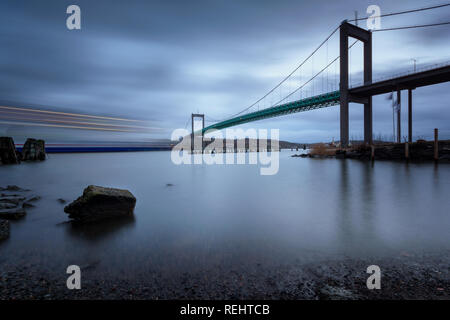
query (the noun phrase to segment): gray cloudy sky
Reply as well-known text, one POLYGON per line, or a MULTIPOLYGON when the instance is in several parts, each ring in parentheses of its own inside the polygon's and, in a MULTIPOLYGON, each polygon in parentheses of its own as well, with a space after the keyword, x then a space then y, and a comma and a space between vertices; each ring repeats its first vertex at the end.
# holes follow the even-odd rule
MULTIPOLYGON (((154 129, 147 133, 133 138, 169 138, 173 129, 183 127, 192 112, 201 112, 214 119, 220 119, 240 111, 261 96, 277 83, 311 52, 342 20, 353 18, 355 9, 363 17, 369 4, 378 4, 383 13, 419 8, 443 3, 440 1, 335 1, 265 0, 117 1, 86 1, 66 0, 44 1, 2 0, 0 4, 0 100, 19 105, 37 105, 65 111, 144 119, 154 129), (81 7, 82 30, 69 31, 66 27, 66 7, 74 3, 81 7)), ((412 70, 412 58, 417 59, 418 66, 450 60, 450 26, 432 28, 374 33, 374 79, 387 75, 412 70)), ((321 141, 339 137, 339 119, 338 106, 265 120, 243 126, 261 128, 280 128, 281 139, 293 141, 321 141)), ((414 90, 414 135, 431 138, 433 128, 439 127, 442 137, 450 138, 449 83, 414 90)), ((440 9, 382 19, 382 28, 446 21, 450 21, 450 7, 440 9)), ((374 97, 374 134, 392 135, 392 113, 389 103, 384 96, 374 97)), ((34 134, 57 139, 63 136, 56 129, 28 128, 0 124, 0 134, 34 134)), ((351 105, 351 137, 362 138, 362 106, 351 105)), ((337 42, 329 42, 329 56, 338 54, 337 42)), ((81 138, 92 137, 92 133, 72 131, 81 138)), ((406 136, 406 112, 403 112, 403 128, 406 136)), ((405 91, 403 101, 407 101, 405 91)))

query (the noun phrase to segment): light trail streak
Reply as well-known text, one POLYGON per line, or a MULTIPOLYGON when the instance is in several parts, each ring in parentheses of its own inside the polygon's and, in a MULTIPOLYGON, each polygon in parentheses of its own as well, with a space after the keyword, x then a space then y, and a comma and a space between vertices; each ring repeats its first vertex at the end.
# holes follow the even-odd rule
POLYGON ((19 110, 29 112, 43 113, 50 114, 54 114, 67 116, 84 117, 89 118, 102 119, 118 121, 122 121, 141 122, 145 122, 144 120, 126 119, 122 118, 118 118, 101 116, 95 116, 91 115, 81 114, 62 112, 44 110, 36 109, 31 109, 19 107, 1 106, 0 105, 0 109, 17 110, 19 110))
POLYGON ((79 129, 93 130, 102 131, 107 131, 126 132, 134 132, 136 131, 128 130, 111 129, 105 128, 86 127, 80 126, 59 125, 46 124, 36 123, 19 122, 7 121, 0 121, 1 124, 11 124, 16 125, 18 124, 26 126, 31 126, 52 127, 66 128, 79 129))
POLYGON ((34 121, 43 122, 64 123, 68 124, 89 125, 109 127, 130 128, 139 129, 154 130, 159 128, 140 126, 138 126, 106 123, 91 122, 64 120, 64 118, 60 119, 35 118, 29 117, 14 117, 7 115, 3 115, 2 117, 2 112, 0 112, 0 118, 3 118, 15 121, 34 121))

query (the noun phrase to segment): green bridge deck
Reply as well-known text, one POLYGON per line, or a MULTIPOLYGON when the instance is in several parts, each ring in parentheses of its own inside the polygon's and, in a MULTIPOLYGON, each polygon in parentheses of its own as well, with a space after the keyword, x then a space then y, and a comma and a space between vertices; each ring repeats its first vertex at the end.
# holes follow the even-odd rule
POLYGON ((209 130, 217 129, 217 130, 226 128, 246 123, 288 114, 312 110, 327 107, 338 104, 340 100, 340 91, 334 91, 328 93, 311 97, 279 105, 239 116, 222 121, 206 127, 201 131, 203 133, 209 130))

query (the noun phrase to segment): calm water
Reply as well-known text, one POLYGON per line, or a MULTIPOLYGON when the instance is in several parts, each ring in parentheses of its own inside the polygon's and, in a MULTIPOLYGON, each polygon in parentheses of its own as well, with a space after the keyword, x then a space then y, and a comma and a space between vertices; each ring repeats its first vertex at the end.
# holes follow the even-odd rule
POLYGON ((213 166, 201 165, 172 165, 169 152, 78 154, 49 155, 48 161, 37 163, 24 163, 18 166, 0 166, 0 186, 12 184, 31 189, 42 198, 23 220, 12 223, 10 239, 0 245, 0 264, 29 264, 53 272, 64 272, 69 263, 84 266, 95 264, 97 270, 107 276, 122 276, 154 270, 172 273, 213 268, 218 265, 243 266, 255 264, 274 265, 287 264, 291 261, 305 261, 354 257, 397 255, 401 252, 446 250, 450 248, 450 165, 412 164, 385 162, 367 163, 349 160, 326 160, 291 158, 292 151, 283 151, 280 155, 280 169, 278 174, 271 176, 261 176, 256 165, 213 166), (85 187, 90 184, 128 189, 138 198, 134 218, 78 228, 66 223, 67 217, 57 199, 62 198, 71 201, 80 195, 85 187))

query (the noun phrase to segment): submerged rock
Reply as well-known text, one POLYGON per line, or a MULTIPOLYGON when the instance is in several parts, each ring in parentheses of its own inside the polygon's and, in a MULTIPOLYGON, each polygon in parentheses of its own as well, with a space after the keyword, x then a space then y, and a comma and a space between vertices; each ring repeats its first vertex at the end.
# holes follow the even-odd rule
MULTIPOLYGON (((34 207, 31 203, 40 199, 40 197, 35 195, 33 196, 29 196, 16 194, 0 193, 0 218, 12 220, 16 220, 24 217, 26 213, 25 208, 34 207)), ((9 186, 6 188, 0 188, 0 190, 13 191, 26 191, 16 186, 9 186)))
POLYGON ((295 154, 290 157, 294 157, 307 158, 311 158, 315 156, 308 153, 303 153, 301 154, 295 154))
POLYGON ((4 164, 19 164, 21 159, 17 157, 17 153, 13 139, 10 137, 0 137, 0 161, 4 164))
POLYGON ((22 150, 22 160, 26 161, 45 160, 46 156, 45 149, 45 141, 43 140, 39 140, 28 138, 25 143, 22 150))
POLYGON ((20 203, 26 199, 25 197, 12 195, 12 196, 7 195, 5 196, 0 197, 0 203, 7 203, 15 205, 13 206, 18 206, 20 203))
POLYGON ((136 202, 136 198, 132 195, 130 191, 126 190, 89 185, 83 192, 83 195, 65 207, 64 211, 69 214, 69 218, 82 222, 91 222, 116 217, 133 215, 133 213, 136 202))
POLYGON ((37 201, 41 199, 41 197, 36 195, 32 195, 34 196, 31 196, 25 199, 25 202, 28 203, 37 201))
POLYGON ((35 207, 34 204, 28 202, 24 202, 22 205, 22 208, 30 208, 35 207))
POLYGON ((9 209, 16 208, 17 206, 16 204, 8 202, 4 202, 0 201, 0 210, 5 209, 9 209))
POLYGON ((5 220, 0 220, 0 241, 8 238, 10 233, 10 225, 9 221, 5 220))
POLYGON ((26 212, 23 208, 14 208, 10 209, 4 209, 0 210, 0 218, 4 219, 13 220, 17 220, 25 216, 26 212))
POLYGON ((25 189, 23 189, 15 185, 8 185, 6 188, 0 187, 0 191, 29 191, 31 190, 25 189))

